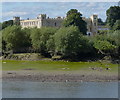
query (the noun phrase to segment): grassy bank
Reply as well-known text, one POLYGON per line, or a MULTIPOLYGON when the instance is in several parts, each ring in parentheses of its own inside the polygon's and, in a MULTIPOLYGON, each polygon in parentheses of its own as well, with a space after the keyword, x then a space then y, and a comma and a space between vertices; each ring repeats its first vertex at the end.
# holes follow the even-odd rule
POLYGON ((93 62, 76 62, 58 61, 43 60, 35 61, 30 61, 8 60, 4 60, 2 62, 2 66, 3 74, 2 76, 3 80, 20 81, 32 81, 49 82, 73 82, 90 81, 117 81, 118 79, 118 65, 116 64, 112 64, 108 62, 99 62, 101 61, 93 62))
POLYGON ((2 69, 6 71, 9 70, 17 70, 15 71, 22 70, 33 70, 48 71, 75 71, 82 70, 89 71, 87 70, 91 71, 89 70, 103 71, 107 71, 105 70, 112 72, 116 72, 118 70, 118 66, 117 64, 113 64, 106 62, 99 62, 101 61, 93 62, 75 62, 59 61, 52 61, 48 60, 40 61, 26 61, 10 60, 3 60, 2 63, 2 69), (111 70, 107 70, 108 67, 111 70))

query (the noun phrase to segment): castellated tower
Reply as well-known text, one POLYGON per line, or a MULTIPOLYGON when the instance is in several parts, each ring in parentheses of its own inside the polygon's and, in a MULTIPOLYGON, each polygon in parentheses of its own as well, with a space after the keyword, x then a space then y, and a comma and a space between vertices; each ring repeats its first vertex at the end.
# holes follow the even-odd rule
POLYGON ((46 14, 39 14, 37 18, 38 19, 40 20, 40 27, 45 26, 46 26, 46 14))
POLYGON ((13 17, 13 24, 18 25, 20 25, 20 17, 13 17))
POLYGON ((96 35, 98 30, 97 31, 98 25, 98 16, 97 15, 93 15, 91 16, 92 26, 92 35, 96 35))
POLYGON ((37 18, 42 20, 46 19, 46 14, 39 14, 37 18))

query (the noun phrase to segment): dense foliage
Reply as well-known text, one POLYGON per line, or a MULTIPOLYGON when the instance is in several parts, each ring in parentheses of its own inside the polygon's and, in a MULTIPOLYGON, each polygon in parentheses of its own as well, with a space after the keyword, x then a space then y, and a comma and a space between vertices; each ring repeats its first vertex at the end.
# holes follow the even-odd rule
POLYGON ((106 21, 109 27, 112 28, 117 20, 120 20, 120 6, 112 6, 106 11, 107 19, 106 21))
POLYGON ((117 19, 113 27, 113 30, 120 30, 120 18, 118 21, 117 19))
POLYGON ((23 29, 19 26, 10 26, 2 30, 2 46, 3 52, 9 51, 11 50, 16 53, 25 52, 36 52, 40 53, 45 56, 49 56, 50 57, 59 55, 66 58, 73 58, 71 59, 78 58, 76 59, 80 58, 84 59, 84 57, 95 57, 100 55, 104 55, 104 56, 108 55, 119 54, 118 50, 120 50, 120 32, 119 30, 113 31, 108 31, 107 34, 103 34, 92 37, 84 35, 80 32, 77 26, 62 27, 59 29, 50 27, 34 28, 25 28, 23 29), (28 49, 32 49, 31 51, 28 49))
POLYGON ((86 22, 82 19, 82 15, 79 11, 78 13, 78 10, 74 9, 72 9, 68 11, 67 14, 66 18, 63 23, 63 26, 68 27, 72 25, 77 26, 80 32, 82 32, 82 34, 86 34, 87 30, 87 28, 86 24, 87 26, 86 22))
POLYGON ((47 43, 49 42, 47 42, 50 38, 53 34, 54 36, 54 34, 57 30, 57 28, 45 27, 43 27, 39 29, 37 28, 35 28, 31 29, 31 35, 30 35, 32 42, 31 40, 33 48, 36 50, 38 51, 36 52, 40 52, 44 54, 47 53, 48 53, 47 48, 48 44, 47 43))
POLYGON ((98 18, 98 25, 105 25, 105 21, 104 23, 101 18, 98 18))
POLYGON ((2 33, 3 39, 3 47, 6 43, 6 46, 4 48, 7 50, 5 51, 13 50, 15 52, 20 52, 25 48, 29 47, 30 45, 29 37, 26 33, 26 32, 23 31, 26 29, 22 30, 20 26, 17 26, 13 25, 15 26, 10 26, 4 29, 2 33))
POLYGON ((13 24, 13 20, 9 20, 7 21, 3 21, 5 22, 1 23, 2 27, 2 29, 6 28, 6 27, 14 25, 13 24))

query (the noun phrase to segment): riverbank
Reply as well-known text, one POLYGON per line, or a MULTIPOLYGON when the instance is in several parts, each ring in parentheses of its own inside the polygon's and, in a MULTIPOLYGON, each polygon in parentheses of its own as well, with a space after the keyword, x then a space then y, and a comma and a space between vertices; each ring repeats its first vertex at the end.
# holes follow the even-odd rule
POLYGON ((100 82, 102 81, 107 82, 114 81, 118 81, 118 75, 116 73, 104 72, 101 73, 96 71, 89 72, 85 71, 77 71, 61 72, 53 72, 41 71, 43 72, 37 71, 3 71, 3 75, 2 78, 4 82, 4 80, 15 81, 31 81, 36 82, 34 81, 39 82, 100 82))
POLYGON ((104 61, 112 63, 117 64, 120 62, 118 59, 112 59, 110 56, 106 56, 102 58, 96 57, 98 58, 94 57, 91 57, 87 58, 89 57, 85 58, 87 57, 80 59, 66 59, 68 58, 64 59, 60 56, 53 56, 49 58, 50 57, 47 58, 42 55, 39 53, 17 53, 15 54, 11 54, 5 55, 0 57, 0 60, 16 60, 20 61, 18 60, 25 61, 41 61, 39 60, 44 61, 46 60, 49 61, 47 60, 52 61, 68 61, 72 62, 70 61, 75 62, 81 62, 79 61, 86 62, 91 62, 95 61, 93 62, 98 61, 104 61))
POLYGON ((118 81, 118 66, 117 64, 113 64, 109 62, 102 62, 98 61, 94 62, 76 62, 58 61, 51 61, 47 60, 39 61, 27 61, 9 60, 2 60, 2 68, 3 74, 2 76, 3 80, 10 80, 14 81, 18 80, 25 81, 31 81, 48 82, 74 82, 91 81, 118 81))

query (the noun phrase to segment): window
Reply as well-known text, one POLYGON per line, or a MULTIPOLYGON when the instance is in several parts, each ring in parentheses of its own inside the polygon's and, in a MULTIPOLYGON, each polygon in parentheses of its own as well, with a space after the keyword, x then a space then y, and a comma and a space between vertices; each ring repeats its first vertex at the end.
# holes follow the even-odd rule
POLYGON ((94 27, 95 26, 98 24, 94 23, 94 27))
POLYGON ((38 22, 35 23, 38 24, 38 22))
POLYGON ((92 28, 90 26, 90 32, 92 32, 92 28))
POLYGON ((56 27, 56 23, 55 21, 55 25, 56 27))

